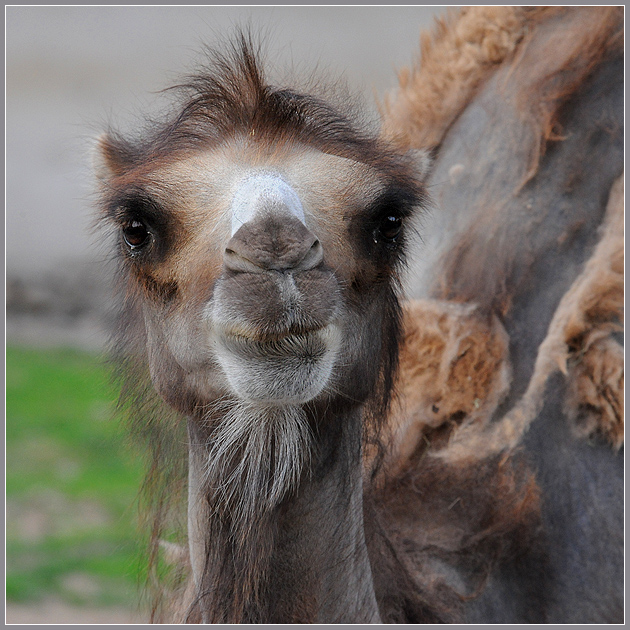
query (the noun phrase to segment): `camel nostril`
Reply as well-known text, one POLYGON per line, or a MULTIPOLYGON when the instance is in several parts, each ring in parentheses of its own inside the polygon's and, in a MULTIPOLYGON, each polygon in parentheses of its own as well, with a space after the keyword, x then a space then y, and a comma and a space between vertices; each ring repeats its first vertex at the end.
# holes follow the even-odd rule
POLYGON ((241 253, 231 248, 226 248, 223 257, 226 268, 235 272, 261 273, 265 268, 256 262, 251 260, 241 253))
POLYGON ((306 270, 314 268, 322 262, 323 258, 323 248, 319 240, 315 239, 313 243, 306 253, 303 258, 295 267, 299 270, 306 270))
POLYGON ((242 225, 227 243, 224 252, 224 265, 232 271, 258 273, 269 270, 284 271, 304 271, 315 267, 320 264, 323 258, 323 249, 319 240, 304 224, 294 217, 286 215, 271 217, 267 215, 253 220, 242 225))

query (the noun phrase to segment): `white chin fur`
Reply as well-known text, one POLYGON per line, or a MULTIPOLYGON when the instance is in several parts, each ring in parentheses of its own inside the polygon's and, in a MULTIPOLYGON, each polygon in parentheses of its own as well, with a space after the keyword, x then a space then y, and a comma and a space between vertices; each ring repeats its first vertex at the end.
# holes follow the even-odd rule
POLYGON ((292 335, 276 341, 260 342, 241 337, 226 335, 219 332, 215 338, 216 356, 232 390, 240 400, 253 403, 280 405, 292 405, 306 403, 319 395, 329 381, 340 345, 341 337, 338 327, 331 324, 320 330, 303 335, 292 335))

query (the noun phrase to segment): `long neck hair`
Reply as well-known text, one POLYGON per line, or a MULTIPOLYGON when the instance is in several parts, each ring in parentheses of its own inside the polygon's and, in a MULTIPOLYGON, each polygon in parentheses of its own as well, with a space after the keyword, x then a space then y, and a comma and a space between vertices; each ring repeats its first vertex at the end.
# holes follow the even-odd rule
POLYGON ((280 503, 296 489, 307 467, 311 450, 311 431, 305 411, 299 406, 262 406, 233 401, 215 405, 204 421, 210 428, 207 441, 202 446, 207 454, 203 483, 209 511, 206 557, 199 598, 209 597, 212 601, 210 622, 259 622, 264 620, 261 591, 265 586, 271 554, 275 546, 275 512, 280 503))
MULTIPOLYGON (((122 263, 119 275, 123 300, 119 328, 113 341, 122 381, 121 409, 129 420, 131 441, 146 446, 147 474, 141 499, 151 534, 147 581, 154 591, 151 606, 153 620, 160 620, 162 593, 180 588, 186 570, 167 571, 162 558, 160 540, 181 544, 186 501, 186 415, 194 415, 204 430, 199 446, 205 448, 207 464, 204 474, 205 494, 211 517, 204 576, 195 600, 207 598, 226 604, 218 620, 261 620, 260 595, 266 584, 266 568, 274 545, 275 511, 308 471, 312 450, 312 424, 307 407, 257 407, 235 402, 189 400, 190 394, 183 392, 179 413, 172 410, 153 392, 147 367, 146 333, 142 312, 142 295, 122 263), (182 407, 190 407, 191 413, 180 413, 182 407), (239 584, 234 593, 230 585, 239 584)), ((208 147, 240 134, 255 132, 256 137, 271 142, 287 138, 339 156, 365 163, 377 169, 401 191, 405 208, 424 203, 423 193, 415 180, 409 160, 398 155, 371 133, 350 122, 357 117, 341 99, 332 106, 323 100, 291 90, 271 87, 264 79, 251 38, 242 32, 225 54, 209 52, 209 65, 174 89, 182 97, 176 112, 163 122, 154 124, 143 138, 129 141, 111 132, 107 150, 111 159, 125 172, 178 152, 201 146, 208 147)), ((374 375, 373 391, 365 405, 365 433, 373 439, 386 413, 394 381, 401 327, 398 272, 394 267, 382 272, 382 278, 374 298, 381 306, 378 317, 380 343, 378 365, 370 368, 374 375)), ((106 192, 102 206, 114 204, 116 189, 106 192)))

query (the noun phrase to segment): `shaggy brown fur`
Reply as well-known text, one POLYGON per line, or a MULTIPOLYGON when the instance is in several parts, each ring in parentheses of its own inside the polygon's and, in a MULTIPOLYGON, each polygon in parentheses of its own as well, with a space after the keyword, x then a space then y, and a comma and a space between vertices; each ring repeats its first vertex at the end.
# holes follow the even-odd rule
POLYGON ((554 128, 554 119, 560 105, 604 55, 623 48, 623 11, 621 7, 586 7, 573 11, 560 7, 469 7, 449 14, 438 21, 432 33, 422 34, 419 59, 411 69, 404 69, 399 72, 399 89, 387 97, 383 106, 383 134, 402 146, 429 149, 439 146, 451 125, 473 98, 478 89, 503 62, 513 63, 514 72, 520 65, 531 78, 520 82, 521 90, 516 100, 526 115, 533 106, 540 109, 531 120, 542 130, 540 149, 546 140, 559 137, 558 130, 554 128), (549 31, 548 47, 533 58, 528 57, 528 47, 532 31, 541 27, 549 31))
POLYGON ((399 88, 395 93, 388 95, 383 105, 383 134, 404 147, 431 148, 438 146, 452 123, 472 98, 476 89, 492 69, 513 53, 525 30, 524 9, 516 7, 475 7, 449 12, 446 17, 438 19, 433 32, 422 34, 418 60, 411 69, 405 68, 399 71, 399 88))
MULTIPOLYGON (((619 7, 539 7, 472 7, 450 14, 438 23, 432 34, 423 36, 421 58, 411 71, 402 72, 398 91, 387 98, 383 114, 383 133, 405 147, 428 148, 439 146, 454 122, 490 77, 497 77, 497 94, 516 107, 514 142, 523 158, 500 184, 504 190, 488 190, 488 202, 479 201, 478 218, 462 230, 435 267, 436 277, 429 295, 469 305, 476 304, 488 320, 495 313, 502 318, 509 314, 518 282, 530 281, 526 275, 516 276, 514 269, 531 267, 534 255, 522 241, 530 228, 526 221, 544 221, 544 212, 537 215, 523 198, 523 209, 508 221, 503 216, 511 194, 515 197, 536 173, 549 144, 564 137, 559 121, 562 108, 604 61, 620 55, 623 48, 623 10, 619 7), (494 272, 488 274, 487 263, 492 259, 494 272)), ((622 352, 610 334, 612 322, 621 322, 623 293, 623 219, 610 219, 615 191, 609 204, 607 226, 612 221, 585 272, 562 301, 539 354, 536 370, 524 399, 494 430, 495 443, 483 429, 483 419, 447 432, 453 439, 441 456, 484 458, 501 447, 514 447, 542 404, 545 384, 559 362, 569 381, 566 409, 580 435, 601 435, 618 447, 623 438, 622 386, 623 378, 622 352), (504 431, 515 422, 519 426, 509 438, 504 431), (572 321, 559 321, 572 313, 572 321)), ((441 415, 428 412, 428 399, 448 383, 444 377, 425 378, 422 383, 404 365, 450 364, 450 350, 438 348, 428 328, 419 346, 417 335, 407 336, 408 348, 402 351, 401 408, 392 418, 394 441, 402 462, 426 435, 434 417, 440 425, 441 415)), ((498 386, 489 401, 478 398, 485 412, 477 415, 489 421, 497 405, 498 386)), ((485 373, 471 369, 460 381, 485 382, 485 373)), ((452 187, 457 188, 463 165, 455 165, 450 171, 452 187)), ((416 312, 419 326, 426 323, 426 313, 416 312)), ((514 110, 497 113, 512 117, 514 110)), ((461 388, 450 389, 451 398, 461 388)))
POLYGON ((405 465, 412 453, 423 443, 432 451, 445 446, 452 433, 462 426, 482 423, 492 415, 508 389, 511 373, 508 355, 508 337, 497 317, 489 319, 480 315, 475 306, 435 300, 415 300, 404 303, 404 331, 397 384, 397 398, 389 417, 388 423, 391 439, 385 470, 387 475, 395 476, 400 468, 405 465))
POLYGON ((442 455, 453 460, 486 457, 501 450, 517 446, 523 435, 542 407, 546 385, 551 375, 559 371, 566 375, 569 385, 566 407, 578 433, 588 437, 598 435, 605 438, 617 449, 623 443, 623 352, 611 334, 622 329, 624 297, 623 284, 623 178, 619 178, 611 191, 600 241, 582 273, 575 281, 558 306, 545 339, 539 348, 535 367, 526 392, 520 401, 501 421, 490 426, 466 426, 456 433, 442 455))
POLYGON ((588 335, 588 342, 584 344, 583 354, 575 356, 575 363, 569 367, 568 388, 565 404, 565 411, 577 436, 591 440, 599 440, 609 443, 616 449, 620 448, 624 441, 624 358, 623 347, 610 336, 597 339, 595 334, 588 335))
POLYGON ((624 355, 622 346, 613 336, 614 331, 623 331, 624 292, 624 182, 622 177, 615 183, 609 198, 606 221, 602 227, 602 238, 593 256, 588 262, 583 274, 578 278, 563 300, 554 319, 552 333, 562 335, 564 347, 556 342, 550 352, 556 353, 559 368, 566 375, 569 386, 565 410, 579 436, 590 438, 599 437, 618 449, 624 442, 624 355))

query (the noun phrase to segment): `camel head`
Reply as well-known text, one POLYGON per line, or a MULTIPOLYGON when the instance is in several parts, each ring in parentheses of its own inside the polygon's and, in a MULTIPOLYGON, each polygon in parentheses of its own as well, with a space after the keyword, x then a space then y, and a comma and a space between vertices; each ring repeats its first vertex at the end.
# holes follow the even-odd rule
POLYGON ((212 67, 177 88, 183 98, 175 115, 137 140, 128 140, 111 132, 98 139, 102 215, 114 230, 119 258, 125 275, 128 309, 140 321, 153 385, 167 402, 186 415, 196 415, 212 401, 234 399, 253 405, 276 406, 341 402, 362 403, 373 393, 377 380, 394 365, 399 327, 397 292, 399 272, 414 213, 424 196, 415 171, 417 159, 397 153, 354 126, 345 115, 317 98, 266 85, 245 37, 231 54, 215 59, 212 67))

